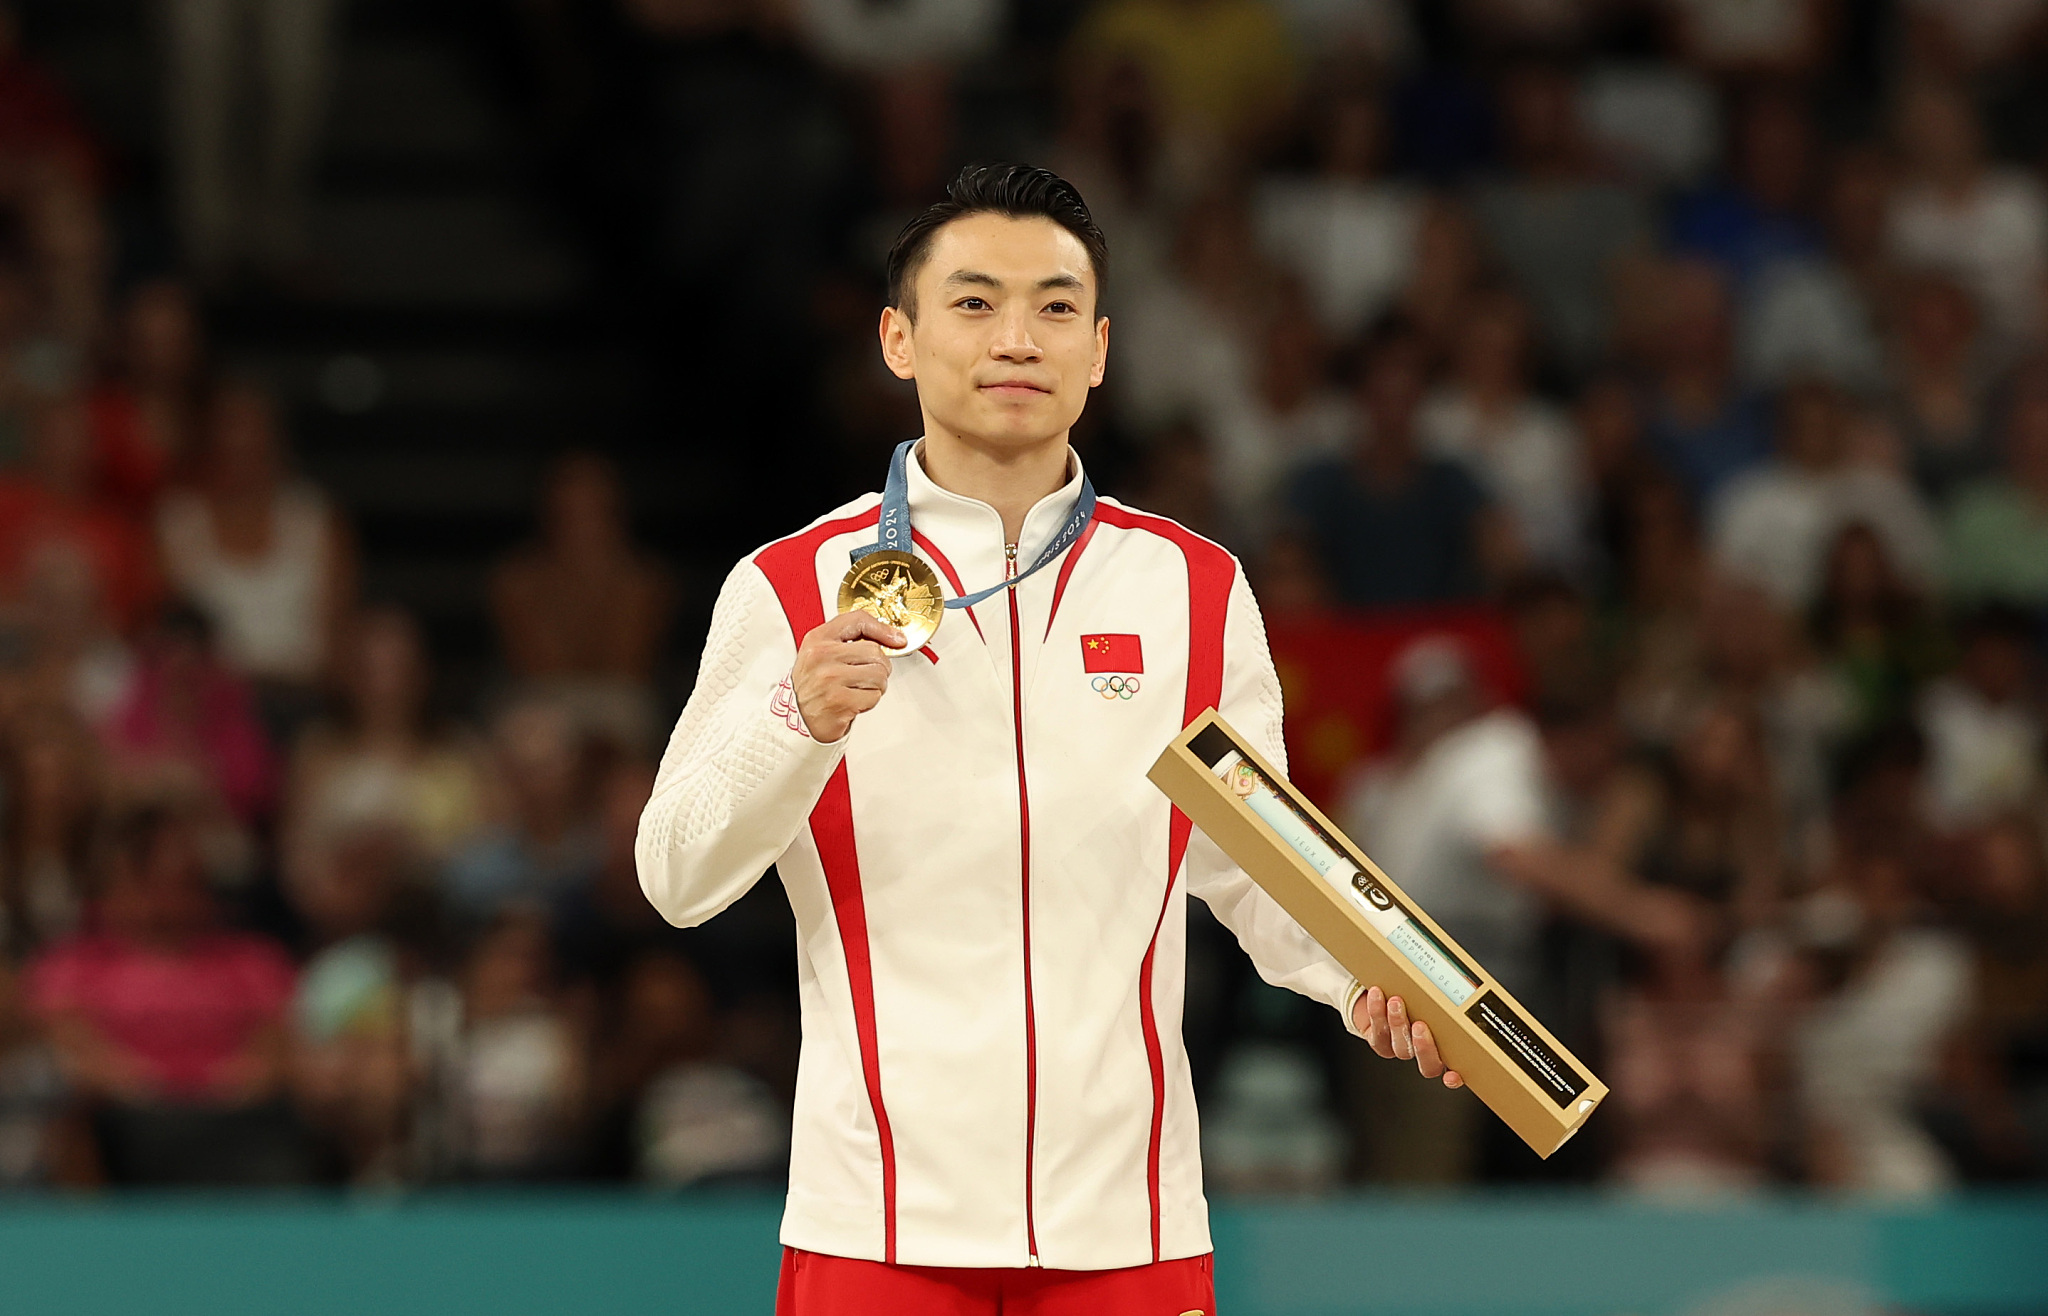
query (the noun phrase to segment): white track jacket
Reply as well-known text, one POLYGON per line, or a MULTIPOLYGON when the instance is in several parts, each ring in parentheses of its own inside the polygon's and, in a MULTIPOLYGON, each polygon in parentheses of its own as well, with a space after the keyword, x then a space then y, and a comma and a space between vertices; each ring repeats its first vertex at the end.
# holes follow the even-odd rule
MULTIPOLYGON (((1195 1107, 1181 1033, 1187 893, 1202 897, 1247 949, 1263 978, 1348 1011, 1359 985, 1145 778, 1161 749, 1198 713, 1212 705, 1280 762, 1282 701, 1258 608, 1234 557, 1175 523, 1102 499, 1090 529, 1058 562, 969 610, 951 610, 927 650, 895 659, 887 693, 837 744, 815 743, 795 708, 789 677, 799 639, 833 614, 851 549, 875 542, 879 496, 869 495, 742 560, 723 585, 694 691, 674 732, 638 833, 638 867, 645 894, 673 924, 692 927, 725 910, 774 864, 796 915, 803 1033, 783 1243, 809 1251, 893 1263, 956 1267, 1117 1268, 1210 1251, 1195 1107)), ((959 596, 1014 573, 996 510, 936 486, 912 459, 908 492, 917 549, 959 596)), ((1060 529, 1080 492, 1079 460, 1071 483, 1030 511, 1014 558, 1027 564, 1060 529)))

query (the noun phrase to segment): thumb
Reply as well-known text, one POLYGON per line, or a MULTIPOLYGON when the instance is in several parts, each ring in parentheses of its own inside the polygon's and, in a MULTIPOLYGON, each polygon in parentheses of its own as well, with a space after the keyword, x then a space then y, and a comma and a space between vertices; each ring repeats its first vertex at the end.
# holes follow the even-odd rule
POLYGON ((847 642, 865 639, 874 641, 889 649, 904 648, 908 639, 899 628, 889 625, 865 610, 854 608, 835 619, 831 633, 834 638, 847 642))

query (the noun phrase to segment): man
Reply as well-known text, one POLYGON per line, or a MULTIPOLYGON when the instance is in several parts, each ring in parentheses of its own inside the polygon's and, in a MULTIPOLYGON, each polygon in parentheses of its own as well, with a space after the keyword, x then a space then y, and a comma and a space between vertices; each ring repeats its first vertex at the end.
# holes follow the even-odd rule
POLYGON ((1417 422, 1427 383, 1427 356, 1420 338, 1407 326, 1395 323, 1379 333, 1364 351, 1357 396, 1363 423, 1350 452, 1307 463, 1289 480, 1285 500, 1299 531, 1311 541, 1341 603, 1361 607, 1435 603, 1476 597, 1490 574, 1498 574, 1510 554, 1510 532, 1474 478, 1457 462, 1422 451, 1417 422))
POLYGON ((796 912, 803 1027, 779 1311, 796 1316, 874 1312, 1214 1312, 1191 1083, 1180 1039, 1186 894, 1202 896, 1248 948, 1264 977, 1332 1005, 1377 1049, 1455 1087, 1425 1027, 1347 974, 1149 785, 1144 772, 1186 721, 1213 704, 1276 760, 1282 755, 1280 697, 1256 604, 1234 559, 1176 524, 1093 496, 1067 435, 1105 369, 1109 323, 1098 312, 1106 255, 1101 235, 1073 187, 1041 169, 1001 164, 968 169, 895 243, 879 334, 886 362, 917 385, 926 433, 914 454, 899 450, 883 499, 868 495, 742 560, 723 586, 698 677, 640 826, 641 885, 672 923, 696 925, 734 902, 774 863, 796 912), (896 535, 942 578, 953 609, 923 647, 864 611, 831 614, 851 558, 896 535))
MULTIPOLYGON (((1641 883, 1590 847, 1566 842, 1556 825, 1555 788, 1570 784, 1591 717, 1586 709, 1560 704, 1546 710, 1542 723, 1515 709, 1491 705, 1461 644, 1447 636, 1427 636, 1410 645, 1389 669, 1399 734, 1390 758, 1365 772, 1350 790, 1343 816, 1347 829, 1472 956, 1525 1002, 1543 999, 1545 985, 1538 977, 1537 939, 1550 907, 1650 951, 1687 955, 1699 939, 1699 916, 1688 899, 1641 883)), ((1403 1183, 1454 1183, 1476 1171, 1481 1127, 1471 1103, 1443 1101, 1442 1094, 1389 1086, 1370 1072, 1359 1085, 1376 1117, 1364 1133, 1366 1157, 1381 1178, 1403 1183)))

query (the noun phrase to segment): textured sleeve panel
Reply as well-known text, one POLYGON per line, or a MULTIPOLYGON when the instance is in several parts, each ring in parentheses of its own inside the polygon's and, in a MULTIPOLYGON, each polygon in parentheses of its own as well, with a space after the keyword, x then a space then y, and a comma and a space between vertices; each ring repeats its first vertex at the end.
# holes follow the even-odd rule
POLYGON ((795 713, 787 682, 797 647, 780 605, 762 572, 748 558, 735 568, 720 590, 694 688, 672 734, 639 829, 636 851, 642 888, 661 913, 678 927, 699 924, 738 900, 794 840, 843 752, 843 745, 820 746, 809 737, 795 713))
MULTIPOLYGON (((1190 893, 1204 900, 1221 923, 1232 931, 1264 980, 1337 1008, 1350 1028, 1349 1009, 1360 988, 1356 981, 1199 828, 1191 836, 1185 864, 1190 893)), ((1226 627, 1224 684, 1220 714, 1283 772, 1286 766, 1281 688, 1271 657, 1262 615, 1240 568, 1234 582, 1226 627)))

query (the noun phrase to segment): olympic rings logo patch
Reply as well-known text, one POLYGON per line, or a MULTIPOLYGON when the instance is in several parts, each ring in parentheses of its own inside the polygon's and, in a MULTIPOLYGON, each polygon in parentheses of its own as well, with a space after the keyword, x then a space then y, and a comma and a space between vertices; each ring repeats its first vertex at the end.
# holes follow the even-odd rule
POLYGON ((1136 676, 1111 675, 1107 676, 1098 675, 1092 679, 1090 688, 1107 700, 1128 700, 1140 690, 1140 679, 1136 676))

